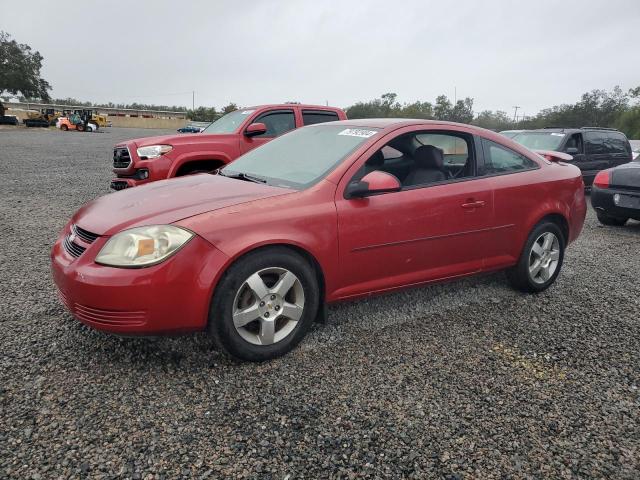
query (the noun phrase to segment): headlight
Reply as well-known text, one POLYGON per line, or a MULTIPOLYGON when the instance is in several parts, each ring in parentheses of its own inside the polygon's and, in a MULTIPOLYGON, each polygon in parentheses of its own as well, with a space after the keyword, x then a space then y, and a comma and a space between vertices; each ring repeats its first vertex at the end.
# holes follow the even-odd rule
POLYGON ((142 159, 150 159, 157 158, 171 151, 174 148, 170 145, 155 145, 151 146, 141 147, 137 149, 137 155, 142 159))
POLYGON ((123 231, 110 238, 98 254, 95 261, 100 264, 117 267, 141 267, 153 265, 162 262, 172 255, 192 238, 194 234, 187 230, 169 225, 159 225, 155 226, 139 227, 123 231))

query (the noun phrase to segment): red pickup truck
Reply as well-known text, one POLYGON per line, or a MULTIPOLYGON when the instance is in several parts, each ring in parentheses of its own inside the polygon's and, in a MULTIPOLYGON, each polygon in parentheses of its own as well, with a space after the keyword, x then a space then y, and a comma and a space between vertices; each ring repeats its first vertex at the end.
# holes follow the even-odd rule
POLYGON ((151 137, 131 140, 115 145, 113 156, 113 171, 117 177, 111 183, 111 189, 119 190, 158 180, 191 174, 212 171, 232 161, 244 153, 290 130, 307 125, 347 119, 345 113, 339 108, 311 105, 289 104, 280 104, 244 108, 227 114, 211 124, 200 134, 178 135, 151 137))

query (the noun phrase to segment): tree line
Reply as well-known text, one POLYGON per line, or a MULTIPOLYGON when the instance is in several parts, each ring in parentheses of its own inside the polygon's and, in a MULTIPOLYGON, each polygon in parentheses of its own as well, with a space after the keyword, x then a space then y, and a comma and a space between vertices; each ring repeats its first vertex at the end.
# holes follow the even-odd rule
MULTIPOLYGON (((468 97, 453 102, 445 95, 437 96, 434 102, 418 100, 412 103, 398 103, 396 93, 385 93, 379 98, 364 102, 358 102, 344 109, 348 117, 353 119, 364 118, 391 117, 443 120, 471 124, 498 131, 510 129, 526 129, 548 127, 569 127, 592 126, 617 128, 633 139, 640 139, 640 85, 626 92, 617 86, 610 91, 597 89, 584 93, 576 103, 558 105, 544 109, 534 116, 516 122, 506 112, 498 110, 484 110, 477 113, 473 111, 474 98, 468 97)), ((22 101, 51 102, 48 91, 52 88, 40 75, 43 57, 26 44, 18 44, 7 32, 0 31, 0 115, 4 115, 3 102, 20 93, 22 101)), ((239 109, 234 102, 219 109, 202 106, 192 110, 185 107, 136 103, 126 104, 109 102, 102 104, 67 98, 53 100, 54 104, 92 107, 125 108, 137 110, 164 110, 185 112, 188 118, 194 121, 210 122, 229 112, 239 109)))
POLYGON ((478 113, 473 112, 473 98, 468 97, 453 104, 446 95, 439 95, 433 103, 426 101, 418 101, 411 103, 398 103, 396 93, 385 93, 380 98, 365 102, 359 102, 345 109, 348 117, 353 119, 387 117, 428 119, 450 121, 471 124, 497 131, 512 129, 531 129, 549 127, 572 127, 591 126, 616 128, 624 132, 629 138, 640 139, 640 86, 625 92, 617 86, 610 91, 597 89, 584 93, 576 103, 559 105, 544 109, 534 116, 516 121, 504 111, 484 110, 478 113))

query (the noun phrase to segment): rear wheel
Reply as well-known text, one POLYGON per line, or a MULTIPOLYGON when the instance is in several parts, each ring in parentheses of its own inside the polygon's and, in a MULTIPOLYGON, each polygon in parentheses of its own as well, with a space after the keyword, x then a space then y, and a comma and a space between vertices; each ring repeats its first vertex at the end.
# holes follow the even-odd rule
POLYGON ((541 292, 553 284, 561 270, 564 256, 565 240, 561 230, 554 222, 544 222, 537 225, 532 231, 529 236, 517 265, 508 271, 507 275, 514 288, 526 292, 541 292))
POLYGON ((612 217, 602 212, 598 211, 596 213, 598 219, 601 224, 608 226, 624 226, 628 219, 626 218, 622 218, 612 217))
POLYGON ((280 247, 273 247, 248 254, 229 268, 216 288, 209 315, 209 331, 218 347, 231 356, 248 361, 263 361, 278 357, 292 350, 303 338, 316 316, 320 297, 315 273, 306 260, 294 251, 280 247))

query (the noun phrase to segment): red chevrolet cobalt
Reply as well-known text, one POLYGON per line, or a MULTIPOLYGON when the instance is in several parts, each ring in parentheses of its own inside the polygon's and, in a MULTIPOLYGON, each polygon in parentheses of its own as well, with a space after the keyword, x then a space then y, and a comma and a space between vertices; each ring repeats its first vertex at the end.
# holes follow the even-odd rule
POLYGON ((63 303, 80 321, 97 329, 125 335, 150 335, 207 330, 221 349, 240 359, 259 361, 282 355, 299 343, 315 319, 323 315, 325 304, 505 268, 512 285, 525 292, 539 292, 550 286, 560 274, 565 248, 581 234, 586 208, 580 169, 555 159, 552 152, 541 156, 496 133, 466 125, 433 121, 380 119, 331 122, 297 129, 243 155, 215 175, 203 174, 166 180, 104 196, 82 207, 67 224, 51 251, 53 274, 63 303))

